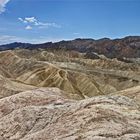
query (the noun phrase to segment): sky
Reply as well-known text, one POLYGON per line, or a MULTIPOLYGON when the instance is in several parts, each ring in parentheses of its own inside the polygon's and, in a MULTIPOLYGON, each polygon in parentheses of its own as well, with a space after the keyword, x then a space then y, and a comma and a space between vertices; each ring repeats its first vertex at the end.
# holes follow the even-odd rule
POLYGON ((106 37, 111 38, 120 38, 131 35, 140 35, 140 0, 0 0, 0 44, 5 44, 13 42, 43 43, 50 41, 54 42, 62 40, 69 40, 77 38, 90 38, 97 39, 106 37))

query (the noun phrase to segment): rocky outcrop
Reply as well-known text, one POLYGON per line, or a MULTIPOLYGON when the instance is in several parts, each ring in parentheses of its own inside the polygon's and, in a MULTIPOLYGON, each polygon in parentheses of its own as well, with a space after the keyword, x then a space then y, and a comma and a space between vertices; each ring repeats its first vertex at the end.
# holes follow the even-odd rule
POLYGON ((82 100, 81 101, 69 100, 67 96, 58 89, 54 88, 39 88, 41 89, 32 90, 20 93, 6 98, 0 99, 0 139, 3 140, 32 140, 30 139, 37 140, 85 140, 123 140, 140 139, 140 106, 134 100, 124 96, 120 95, 113 95, 93 97, 93 98, 82 100))

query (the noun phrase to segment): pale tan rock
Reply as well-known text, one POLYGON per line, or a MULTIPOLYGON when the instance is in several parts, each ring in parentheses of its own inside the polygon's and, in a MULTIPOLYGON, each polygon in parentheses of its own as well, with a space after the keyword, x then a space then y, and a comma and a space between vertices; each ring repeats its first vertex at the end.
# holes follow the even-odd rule
POLYGON ((125 139, 129 140, 134 139, 140 139, 140 106, 136 102, 129 98, 124 96, 113 95, 94 97, 89 99, 85 99, 80 101, 69 100, 65 95, 65 98, 63 92, 55 88, 51 89, 44 88, 40 88, 42 89, 32 90, 14 95, 13 96, 0 99, 0 104, 4 109, 0 110, 1 114, 0 121, 0 133, 1 139, 12 140, 67 140, 121 140, 125 139))

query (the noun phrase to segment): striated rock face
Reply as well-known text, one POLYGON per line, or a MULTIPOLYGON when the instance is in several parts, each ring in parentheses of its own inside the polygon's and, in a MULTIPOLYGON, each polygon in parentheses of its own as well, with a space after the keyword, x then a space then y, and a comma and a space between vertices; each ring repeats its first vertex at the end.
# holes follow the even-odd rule
MULTIPOLYGON (((104 59, 106 60, 98 59, 100 60, 95 60, 79 58, 83 56, 79 54, 78 58, 69 58, 65 56, 65 58, 60 54, 64 52, 57 52, 53 53, 45 51, 41 51, 19 50, 14 51, 6 51, 0 53, 0 74, 3 79, 4 84, 0 85, 0 90, 3 90, 0 94, 0 99, 2 95, 3 96, 8 96, 14 93, 17 93, 23 91, 40 87, 56 87, 67 92, 68 95, 73 99, 82 99, 88 97, 90 97, 112 93, 120 90, 139 85, 140 83, 140 76, 139 72, 140 68, 139 65, 131 64, 127 64, 123 62, 120 62, 116 60, 112 60, 104 59), (41 62, 40 57, 42 53, 46 60, 41 62), (50 59, 50 55, 54 56, 50 59), (56 59, 59 58, 60 62, 56 59), (30 58, 29 56, 30 53, 30 58)), ((63 53, 69 56, 66 52, 63 53)))
POLYGON ((22 87, 17 90, 24 89, 20 91, 23 91, 37 87, 57 87, 67 92, 71 98, 78 99, 83 99, 83 98, 95 96, 100 95, 111 92, 116 91, 111 85, 109 89, 105 88, 110 86, 96 83, 96 81, 92 80, 89 76, 84 73, 78 72, 71 70, 66 70, 47 62, 38 61, 30 59, 21 58, 18 56, 14 54, 15 53, 11 51, 7 51, 5 52, 0 53, 0 74, 8 80, 10 80, 13 84, 14 82, 12 90, 16 85, 16 89, 18 87, 22 87), (105 92, 101 91, 104 90, 105 92))
MULTIPOLYGON (((78 101, 68 99, 67 95, 60 90, 56 88, 39 88, 41 89, 32 90, 23 92, 7 97, 0 99, 0 140, 63 140, 133 140, 131 139, 140 140, 140 107, 137 102, 132 99, 127 97, 127 91, 125 91, 126 96, 119 95, 115 95, 101 96, 91 98, 78 101)), ((133 93, 133 96, 140 94, 140 87, 135 88, 137 89, 132 89, 133 93)))

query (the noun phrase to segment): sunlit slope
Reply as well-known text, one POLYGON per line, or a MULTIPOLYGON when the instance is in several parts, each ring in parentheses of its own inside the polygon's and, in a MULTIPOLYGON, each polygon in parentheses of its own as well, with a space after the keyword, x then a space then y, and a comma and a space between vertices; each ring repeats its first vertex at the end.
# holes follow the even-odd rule
POLYGON ((71 97, 72 98, 82 99, 83 98, 106 94, 106 93, 116 91, 113 87, 110 86, 110 88, 104 92, 105 87, 109 85, 106 85, 103 86, 97 83, 91 78, 85 74, 80 72, 76 72, 71 70, 65 70, 61 68, 57 67, 52 64, 45 62, 38 61, 29 59, 21 58, 13 53, 12 51, 8 51, 6 52, 2 52, 0 55, 1 69, 3 76, 7 77, 8 78, 16 80, 16 82, 19 82, 28 85, 36 86, 37 87, 57 87, 67 92, 71 97))
MULTIPOLYGON (((34 50, 18 49, 20 50, 15 50, 14 53, 20 57, 44 62, 48 62, 53 64, 56 66, 66 70, 69 70, 80 73, 79 72, 83 73, 91 79, 100 85, 109 85, 113 87, 117 90, 121 90, 135 86, 140 85, 140 65, 137 63, 128 63, 114 59, 109 59, 107 58, 103 55, 97 55, 101 58, 99 59, 87 59, 84 57, 84 53, 80 53, 76 51, 55 50, 44 51, 46 50, 42 50, 44 49, 34 50)), ((110 88, 105 88, 108 89, 110 88)))
POLYGON ((131 63, 120 62, 120 61, 113 59, 102 58, 97 60, 85 59, 83 55, 76 52, 58 51, 49 52, 42 50, 26 50, 22 50, 6 51, 0 53, 0 74, 4 77, 21 84, 27 85, 32 87, 57 87, 67 92, 71 98, 81 99, 94 96, 107 94, 122 90, 139 85, 140 85, 140 78, 139 65, 131 63), (44 59, 41 58, 43 54, 44 59))
POLYGON ((22 91, 25 91, 30 89, 34 89, 37 87, 29 85, 28 85, 21 83, 18 81, 17 81, 3 77, 4 76, 0 75, 0 98, 7 97, 18 93, 22 91))

